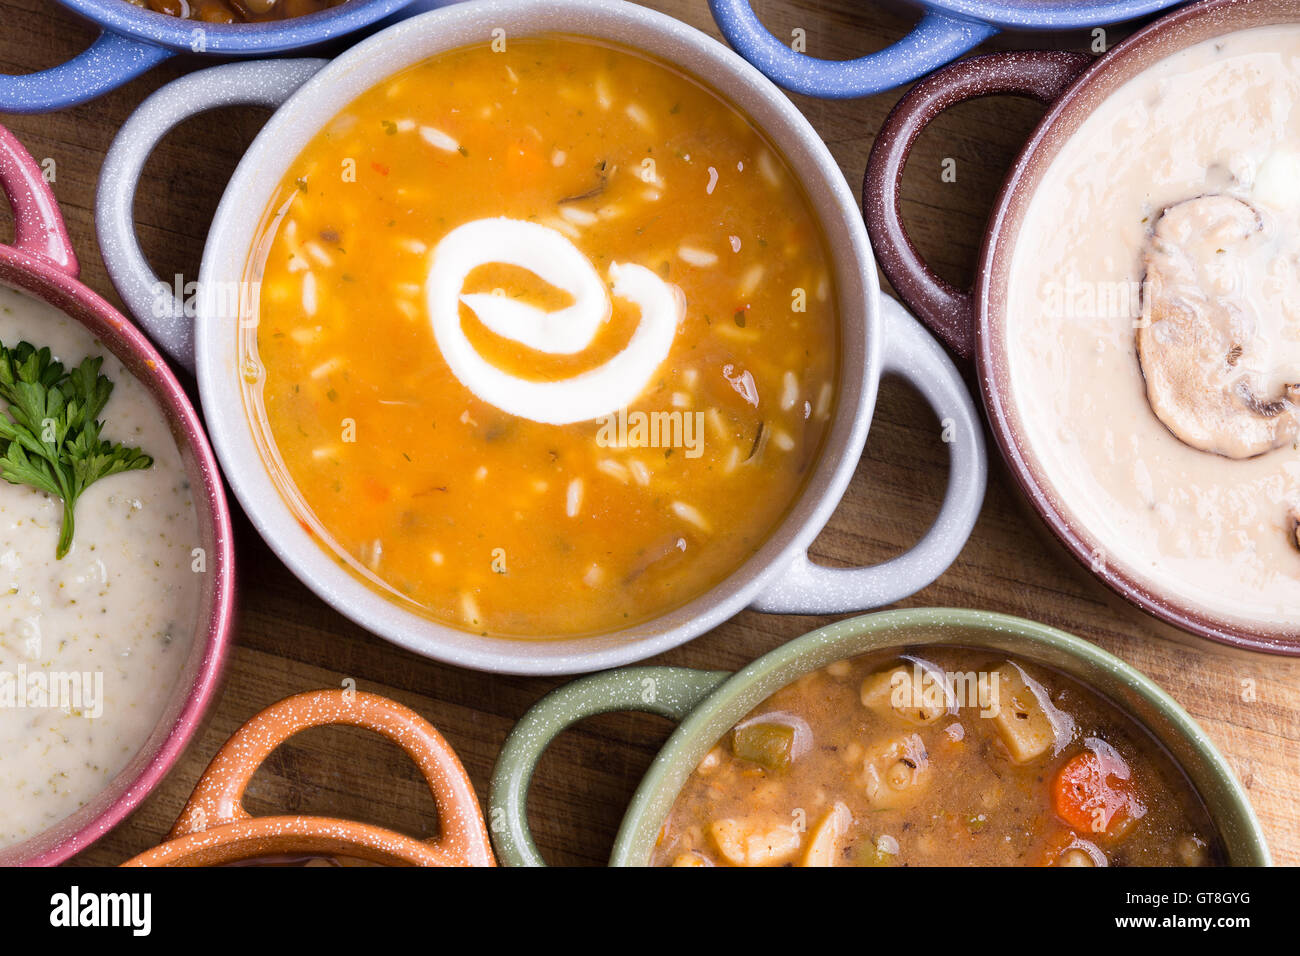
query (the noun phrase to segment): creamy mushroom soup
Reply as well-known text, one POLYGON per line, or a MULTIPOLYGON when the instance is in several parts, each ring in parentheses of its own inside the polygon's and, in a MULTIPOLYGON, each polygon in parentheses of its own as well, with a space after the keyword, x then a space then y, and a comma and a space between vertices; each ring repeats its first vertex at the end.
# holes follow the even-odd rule
POLYGON ((1121 565, 1149 588, 1224 619, 1282 626, 1300 619, 1300 555, 1296 535, 1300 490, 1296 395, 1300 369, 1300 26, 1249 29, 1192 46, 1155 64, 1100 103, 1052 163, 1030 203, 1013 258, 1007 307, 1010 365, 1018 411, 1053 490, 1102 544, 1094 560, 1121 565))
POLYGON ((104 440, 144 448, 153 459, 149 467, 108 476, 90 485, 75 503, 75 532, 66 556, 56 557, 65 507, 57 498, 31 487, 0 481, 0 847, 19 843, 42 832, 88 802, 123 769, 154 730, 175 689, 196 631, 201 577, 193 550, 200 545, 197 515, 182 458, 164 416, 147 390, 85 328, 47 305, 0 286, 0 342, 11 348, 23 340, 48 348, 68 368, 89 356, 104 356, 102 372, 114 385, 102 415, 104 440))
POLYGON ((705 593, 751 557, 787 512, 817 460, 833 411, 839 343, 831 260, 810 202, 786 162, 748 118, 708 88, 666 64, 606 43, 558 34, 494 41, 485 30, 483 43, 436 56, 367 91, 336 116, 289 166, 249 268, 258 292, 256 321, 240 322, 247 405, 273 474, 305 524, 361 579, 426 614, 476 633, 536 637, 604 633, 646 621, 705 593))
POLYGON ((651 857, 655 865, 692 866, 952 866, 956 865, 1141 866, 1208 865, 1223 862, 1222 847, 1197 793, 1160 745, 1127 715, 1087 687, 1050 669, 980 650, 946 646, 873 654, 829 664, 780 690, 743 719, 704 758, 679 793, 651 857))

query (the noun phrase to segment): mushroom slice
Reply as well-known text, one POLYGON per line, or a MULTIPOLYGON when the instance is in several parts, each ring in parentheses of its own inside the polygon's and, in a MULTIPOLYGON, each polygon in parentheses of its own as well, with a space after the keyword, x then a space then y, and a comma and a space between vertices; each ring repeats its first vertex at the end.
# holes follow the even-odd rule
POLYGON ((1291 543, 1298 549, 1300 549, 1300 505, 1293 505, 1289 510, 1287 514, 1287 527, 1291 543))
POLYGON ((1243 287, 1251 258, 1262 254, 1268 239, 1260 214, 1249 204, 1225 195, 1207 195, 1168 206, 1158 219, 1144 252, 1143 315, 1135 337, 1150 408, 1170 431, 1189 446, 1235 459, 1252 457, 1295 442, 1300 429, 1300 384, 1286 383, 1266 394, 1275 371, 1269 366, 1270 348, 1243 287))

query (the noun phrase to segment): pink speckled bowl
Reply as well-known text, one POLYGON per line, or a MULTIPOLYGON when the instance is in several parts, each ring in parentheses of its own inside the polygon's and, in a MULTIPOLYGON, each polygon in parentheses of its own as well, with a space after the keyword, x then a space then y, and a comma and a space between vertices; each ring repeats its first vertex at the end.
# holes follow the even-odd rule
POLYGON ((244 864, 267 858, 323 856, 348 857, 387 866, 496 866, 478 798, 458 757, 434 727, 409 708, 379 695, 346 690, 330 690, 298 694, 272 705, 251 719, 231 737, 208 766, 166 842, 126 862, 124 866, 214 866, 244 864), (428 784, 439 814, 439 837, 428 842, 368 824, 334 818, 293 815, 253 818, 242 805, 245 789, 260 766, 281 743, 303 730, 333 724, 356 726, 378 733, 399 745, 414 760, 428 784))
POLYGON ((133 759, 93 800, 48 830, 19 844, 0 850, 0 866, 57 864, 83 849, 121 822, 155 787, 179 757, 215 696, 234 625, 234 561, 230 515, 214 457, 195 411, 172 372, 146 338, 111 305, 78 280, 79 268, 56 202, 35 160, 7 130, 0 126, 0 188, 13 210, 15 229, 14 245, 0 245, 0 283, 51 305, 81 323, 147 387, 163 410, 182 455, 196 499, 202 502, 199 513, 201 540, 206 557, 199 623, 188 662, 158 725, 133 759))

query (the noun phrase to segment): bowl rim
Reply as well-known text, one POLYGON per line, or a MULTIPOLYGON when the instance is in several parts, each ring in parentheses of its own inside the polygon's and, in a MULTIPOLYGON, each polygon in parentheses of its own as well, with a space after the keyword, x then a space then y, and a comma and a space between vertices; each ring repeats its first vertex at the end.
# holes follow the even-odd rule
POLYGON ((424 657, 481 671, 514 674, 574 674, 633 663, 683 644, 746 609, 812 543, 846 492, 866 440, 883 366, 883 327, 878 280, 864 223, 838 165, 807 119, 779 89, 734 52, 706 34, 665 14, 621 0, 483 0, 439 9, 403 21, 359 43, 315 74, 275 112, 238 164, 212 221, 201 264, 195 338, 197 379, 211 437, 226 478, 262 538, 299 579, 328 604, 370 632, 424 657), (256 232, 245 210, 267 208, 271 190, 300 150, 298 125, 306 121, 307 141, 354 96, 413 63, 465 44, 464 36, 511 25, 522 35, 551 32, 598 38, 662 59, 708 86, 743 111, 783 155, 806 190, 835 258, 840 310, 840 394, 821 453, 790 510, 755 553, 722 582, 683 605, 625 631, 566 638, 490 637, 470 634, 403 607, 356 578, 304 528, 275 485, 256 450, 238 382, 234 344, 214 290, 242 277, 250 243, 237 242, 236 256, 226 249, 233 237, 256 232))
POLYGON ((126 867, 228 865, 282 853, 354 855, 377 863, 382 856, 412 866, 456 866, 456 860, 433 843, 373 824, 336 817, 282 814, 237 820, 178 836, 171 837, 119 865, 126 867), (321 845, 307 847, 300 851, 265 846, 280 842, 321 845), (196 863, 195 858, 215 855, 222 859, 210 863, 196 863))
MULTIPOLYGON (((188 446, 203 482, 196 491, 195 511, 202 531, 211 531, 214 553, 208 556, 208 568, 213 577, 209 606, 200 609, 190 659, 201 653, 185 702, 171 720, 170 730, 124 790, 104 809, 58 841, 35 852, 24 847, 41 843, 47 834, 65 825, 76 812, 24 841, 0 849, 4 865, 56 865, 91 845, 129 815, 162 781, 194 737, 216 696, 233 639, 235 614, 235 561, 231 513, 214 454, 196 411, 169 366, 132 322, 77 278, 13 246, 0 244, 0 271, 13 271, 18 280, 0 277, 0 284, 50 305, 86 329, 128 366, 128 371, 143 383, 171 426, 174 439, 188 446), (207 626, 201 649, 198 645, 206 615, 207 626)), ((113 788, 126 769, 96 791, 97 795, 113 788)))
POLYGON ((921 0, 925 7, 1010 29, 1049 30, 1088 27, 1119 23, 1163 10, 1182 0, 1092 0, 1084 3, 1054 4, 1043 5, 1021 0, 921 0))
MULTIPOLYGON (((1197 608, 1188 602, 1157 593, 1156 582, 1142 578, 1120 555, 1112 555, 1099 538, 1067 507, 1031 446, 1015 396, 1014 381, 1009 369, 1004 291, 1018 237, 1018 227, 1045 171, 1096 105, 1122 84, 1158 61, 1207 37, 1195 31, 1208 25, 1216 36, 1250 28, 1261 9, 1283 10, 1278 0, 1257 0, 1258 6, 1238 0, 1202 0, 1171 13, 1135 32, 1085 69, 1049 107, 1016 158, 999 191, 982 240, 973 294, 977 370, 982 398, 996 442, 1017 485, 1054 536, 1078 563, 1121 597, 1156 618, 1183 631, 1228 646, 1286 656, 1300 656, 1300 631, 1275 628, 1197 608), (1108 555, 1105 561, 1095 561, 1096 554, 1108 555)), ((1300 14, 1292 7, 1287 18, 1280 13, 1274 22, 1300 22, 1300 14)))
POLYGON ((375 23, 409 5, 415 0, 349 0, 341 6, 286 20, 239 24, 210 24, 180 19, 135 6, 122 0, 56 0, 59 4, 108 31, 152 45, 163 46, 178 52, 192 53, 197 32, 201 32, 205 54, 261 54, 288 51, 338 38, 375 23))
POLYGON ((1190 748, 1203 767, 1187 768, 1173 755, 1168 743, 1148 723, 1081 676, 1065 672, 1124 712, 1165 748, 1204 802, 1234 865, 1273 865, 1265 837, 1252 805, 1228 762, 1197 722, 1159 685, 1128 663, 1091 642, 1049 625, 1004 613, 960 608, 926 607, 876 612, 835 622, 783 644, 735 672, 708 695, 670 735, 636 789, 619 826, 610 862, 612 866, 645 866, 661 825, 687 778, 714 743, 759 703, 798 677, 833 662, 876 651, 939 644, 998 650, 1035 662, 1025 649, 1056 655, 1122 683, 1170 727, 1172 734, 1190 748), (1193 776, 1217 780, 1221 798, 1212 804, 1193 776), (991 642, 985 646, 969 638, 974 631, 987 634, 991 642), (1227 821, 1239 840, 1233 844, 1223 831, 1227 821), (997 645, 998 640, 1017 648, 1009 651, 997 645))

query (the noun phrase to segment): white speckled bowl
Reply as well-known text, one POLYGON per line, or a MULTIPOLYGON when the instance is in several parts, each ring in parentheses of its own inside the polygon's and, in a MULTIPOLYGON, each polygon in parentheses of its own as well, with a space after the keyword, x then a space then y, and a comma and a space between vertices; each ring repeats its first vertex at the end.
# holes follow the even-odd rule
POLYGON ((594 670, 640 660, 685 642, 749 606, 774 612, 835 613, 883 606, 913 593, 946 570, 969 536, 986 486, 983 439, 970 395, 944 350, 895 302, 881 297, 869 243, 855 201, 830 154, 808 122, 775 86, 724 46, 685 24, 631 3, 579 0, 504 2, 490 0, 434 11, 388 28, 330 63, 298 60, 227 65, 193 74, 169 85, 147 100, 123 128, 102 169, 98 215, 101 246, 115 284, 138 318, 177 360, 196 369, 210 431, 228 479, 258 530, 287 565, 317 594, 363 626, 419 654, 463 666, 508 673, 569 673, 594 670), (345 104, 398 71, 445 50, 491 41, 496 29, 513 38, 552 30, 628 44, 688 71, 744 110, 781 150, 808 192, 834 254, 841 320, 841 385, 826 445, 788 517, 755 555, 720 585, 686 605, 636 627, 590 637, 538 640, 487 637, 446 626, 392 602, 347 571, 309 532, 281 495, 263 460, 243 403, 235 322, 214 290, 235 288, 242 279, 263 211, 294 157, 345 104), (829 569, 811 563, 806 550, 826 523, 849 484, 865 441, 881 375, 900 374, 917 388, 951 430, 951 468, 946 498, 934 526, 911 551, 873 568, 829 569), (146 158, 159 139, 182 119, 207 109, 243 102, 280 107, 236 169, 209 233, 201 271, 196 320, 168 307, 166 318, 156 318, 160 284, 141 253, 131 225, 134 195, 146 158))

